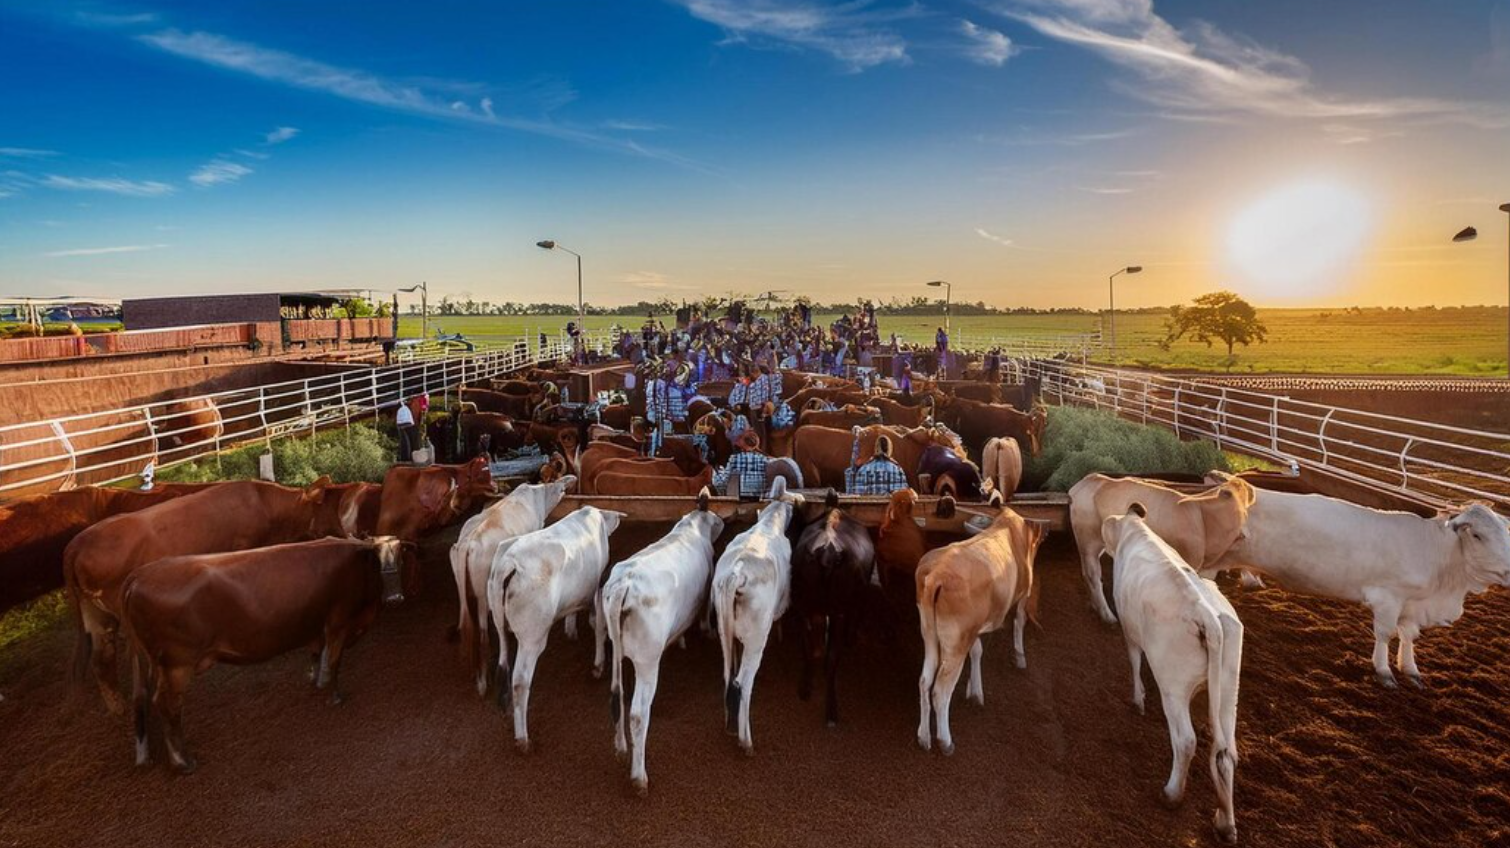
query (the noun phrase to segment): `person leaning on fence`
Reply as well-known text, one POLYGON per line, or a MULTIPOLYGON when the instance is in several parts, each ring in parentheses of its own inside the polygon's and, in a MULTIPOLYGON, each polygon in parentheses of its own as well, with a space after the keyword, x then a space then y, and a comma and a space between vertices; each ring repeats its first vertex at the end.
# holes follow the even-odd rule
POLYGON ((651 442, 650 451, 652 455, 658 451, 664 437, 668 435, 671 427, 670 412, 670 383, 665 377, 661 366, 656 360, 647 363, 646 402, 646 417, 651 426, 651 442))
POLYGON ((905 473, 899 464, 891 458, 892 444, 889 436, 881 435, 876 440, 873 457, 863 465, 846 471, 847 490, 850 494, 887 496, 894 492, 909 486, 905 473))
POLYGON ((766 469, 768 458, 759 451, 760 439, 753 429, 746 428, 733 440, 734 451, 728 463, 714 474, 713 489, 722 494, 731 478, 738 480, 740 495, 744 497, 759 497, 765 490, 766 469))
POLYGON ((415 436, 415 420, 413 412, 407 403, 400 403, 395 415, 395 420, 398 436, 398 462, 412 462, 415 436))

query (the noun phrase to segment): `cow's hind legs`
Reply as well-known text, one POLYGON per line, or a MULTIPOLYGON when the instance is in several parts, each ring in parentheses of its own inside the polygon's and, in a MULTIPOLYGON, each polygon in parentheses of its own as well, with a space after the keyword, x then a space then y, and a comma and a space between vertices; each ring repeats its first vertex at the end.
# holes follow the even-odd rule
POLYGON ((322 689, 330 688, 330 704, 339 706, 344 700, 344 696, 340 693, 338 683, 339 668, 344 646, 344 634, 334 633, 327 635, 326 645, 321 657, 317 688, 322 689))
POLYGON ((631 781, 637 793, 642 796, 648 794, 648 776, 645 763, 645 749, 652 705, 658 681, 658 663, 645 663, 635 662, 635 687, 629 721, 631 738, 631 781))
POLYGON ((1140 715, 1145 714, 1145 690, 1142 678, 1142 667, 1143 653, 1140 647, 1128 642, 1127 647, 1132 677, 1132 690, 1131 705, 1140 715))
POLYGON ((1373 663, 1377 681, 1386 688, 1395 689, 1398 685, 1389 665, 1389 644, 1399 627, 1401 604, 1390 598, 1368 598, 1366 591, 1365 596, 1373 609, 1374 615, 1373 627, 1375 640, 1373 655, 1373 663))
POLYGON ((981 668, 981 660, 983 652, 983 645, 980 639, 976 638, 970 649, 969 655, 970 661, 970 674, 967 686, 967 699, 979 705, 984 705, 984 698, 981 668))
POLYGON ((943 651, 938 673, 932 688, 933 708, 936 718, 937 735, 940 752, 946 756, 952 755, 955 749, 949 723, 949 712, 952 695, 963 669, 966 650, 962 645, 952 647, 943 651))
POLYGON ((1167 807, 1173 808, 1179 805, 1183 799, 1189 766, 1195 752, 1197 740, 1193 727, 1189 710, 1189 696, 1170 692, 1161 692, 1161 698, 1168 725, 1172 749, 1172 765, 1169 780, 1162 793, 1162 800, 1167 807))
POLYGON ((1397 658, 1397 668, 1415 688, 1424 688, 1424 684, 1415 660, 1414 643, 1420 628, 1414 624, 1402 624, 1398 631, 1399 640, 1397 658))
POLYGON ((118 673, 116 649, 118 631, 112 627, 101 630, 93 636, 92 656, 97 683, 108 710, 113 715, 123 715, 126 710, 126 703, 119 690, 120 684, 118 673))
POLYGON ((135 749, 135 765, 140 766, 150 765, 151 761, 149 738, 149 721, 151 713, 147 660, 140 650, 133 652, 133 698, 135 749))
POLYGON ((159 715, 163 716, 165 729, 164 738, 170 763, 182 774, 191 774, 197 767, 197 762, 188 752, 182 724, 182 707, 185 692, 192 678, 193 671, 191 667, 159 668, 157 676, 157 689, 153 699, 159 715))
POLYGON ((511 685, 513 689, 513 711, 515 742, 520 753, 527 754, 532 750, 527 727, 528 704, 537 661, 546 646, 546 639, 527 641, 520 637, 515 658, 512 681, 500 680, 499 686, 511 685))

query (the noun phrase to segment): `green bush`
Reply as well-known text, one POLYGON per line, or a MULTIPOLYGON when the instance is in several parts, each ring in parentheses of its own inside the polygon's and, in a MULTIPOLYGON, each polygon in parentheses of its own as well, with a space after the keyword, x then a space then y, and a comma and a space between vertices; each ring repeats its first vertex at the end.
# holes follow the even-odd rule
MULTIPOLYGON (((295 486, 305 486, 324 475, 329 475, 334 482, 381 482, 396 453, 396 441, 392 436, 368 424, 355 424, 347 428, 320 433, 313 437, 291 437, 275 441, 272 446, 274 473, 279 483, 295 486)), ((254 445, 164 469, 156 477, 163 482, 206 482, 253 479, 258 477, 258 458, 267 449, 261 445, 254 445)))
POLYGON ((1099 472, 1109 474, 1169 474, 1176 473, 1200 475, 1214 469, 1228 470, 1226 456, 1209 441, 1183 442, 1172 433, 1157 426, 1143 425, 1124 420, 1107 411, 1075 407, 1057 407, 1050 410, 1041 454, 1026 461, 1025 478, 1041 490, 1066 491, 1087 474, 1099 472))

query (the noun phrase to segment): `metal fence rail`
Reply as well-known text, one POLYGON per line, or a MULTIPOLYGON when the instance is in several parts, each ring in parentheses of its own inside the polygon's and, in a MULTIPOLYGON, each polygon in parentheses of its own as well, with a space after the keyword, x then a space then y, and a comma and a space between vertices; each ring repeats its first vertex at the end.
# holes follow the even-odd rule
POLYGON ((1510 435, 1291 399, 1287 396, 1126 370, 1084 365, 1060 360, 1031 359, 1019 363, 1019 368, 1041 380, 1043 398, 1052 403, 1109 409, 1123 417, 1166 427, 1182 437, 1210 439, 1220 448, 1323 473, 1384 492, 1406 495, 1440 507, 1475 499, 1487 501, 1502 510, 1510 508, 1510 435))
POLYGON ((149 464, 159 468, 214 454, 236 444, 275 438, 378 414, 417 394, 434 392, 560 360, 570 354, 569 342, 556 337, 539 346, 526 339, 466 353, 429 344, 410 349, 399 364, 372 368, 356 366, 321 376, 117 409, 0 427, 0 501, 31 494, 115 481, 140 474, 149 464))

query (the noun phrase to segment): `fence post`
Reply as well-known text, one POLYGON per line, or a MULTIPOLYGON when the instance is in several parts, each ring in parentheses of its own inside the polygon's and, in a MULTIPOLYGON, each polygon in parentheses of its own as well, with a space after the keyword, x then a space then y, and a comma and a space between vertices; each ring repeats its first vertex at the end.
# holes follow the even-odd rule
POLYGON ((1180 422, 1180 414, 1181 396, 1182 388, 1177 384, 1174 391, 1173 404, 1173 427, 1177 438, 1182 438, 1182 432, 1180 422))
POLYGON ((1277 456, 1278 452, 1278 427, 1279 397, 1275 395, 1272 399, 1272 405, 1270 415, 1271 445, 1271 449, 1277 456))
POLYGON ((1408 454, 1415 442, 1415 438, 1409 438, 1399 454, 1399 465, 1401 476, 1400 489, 1408 492, 1409 474, 1407 466, 1408 454))

